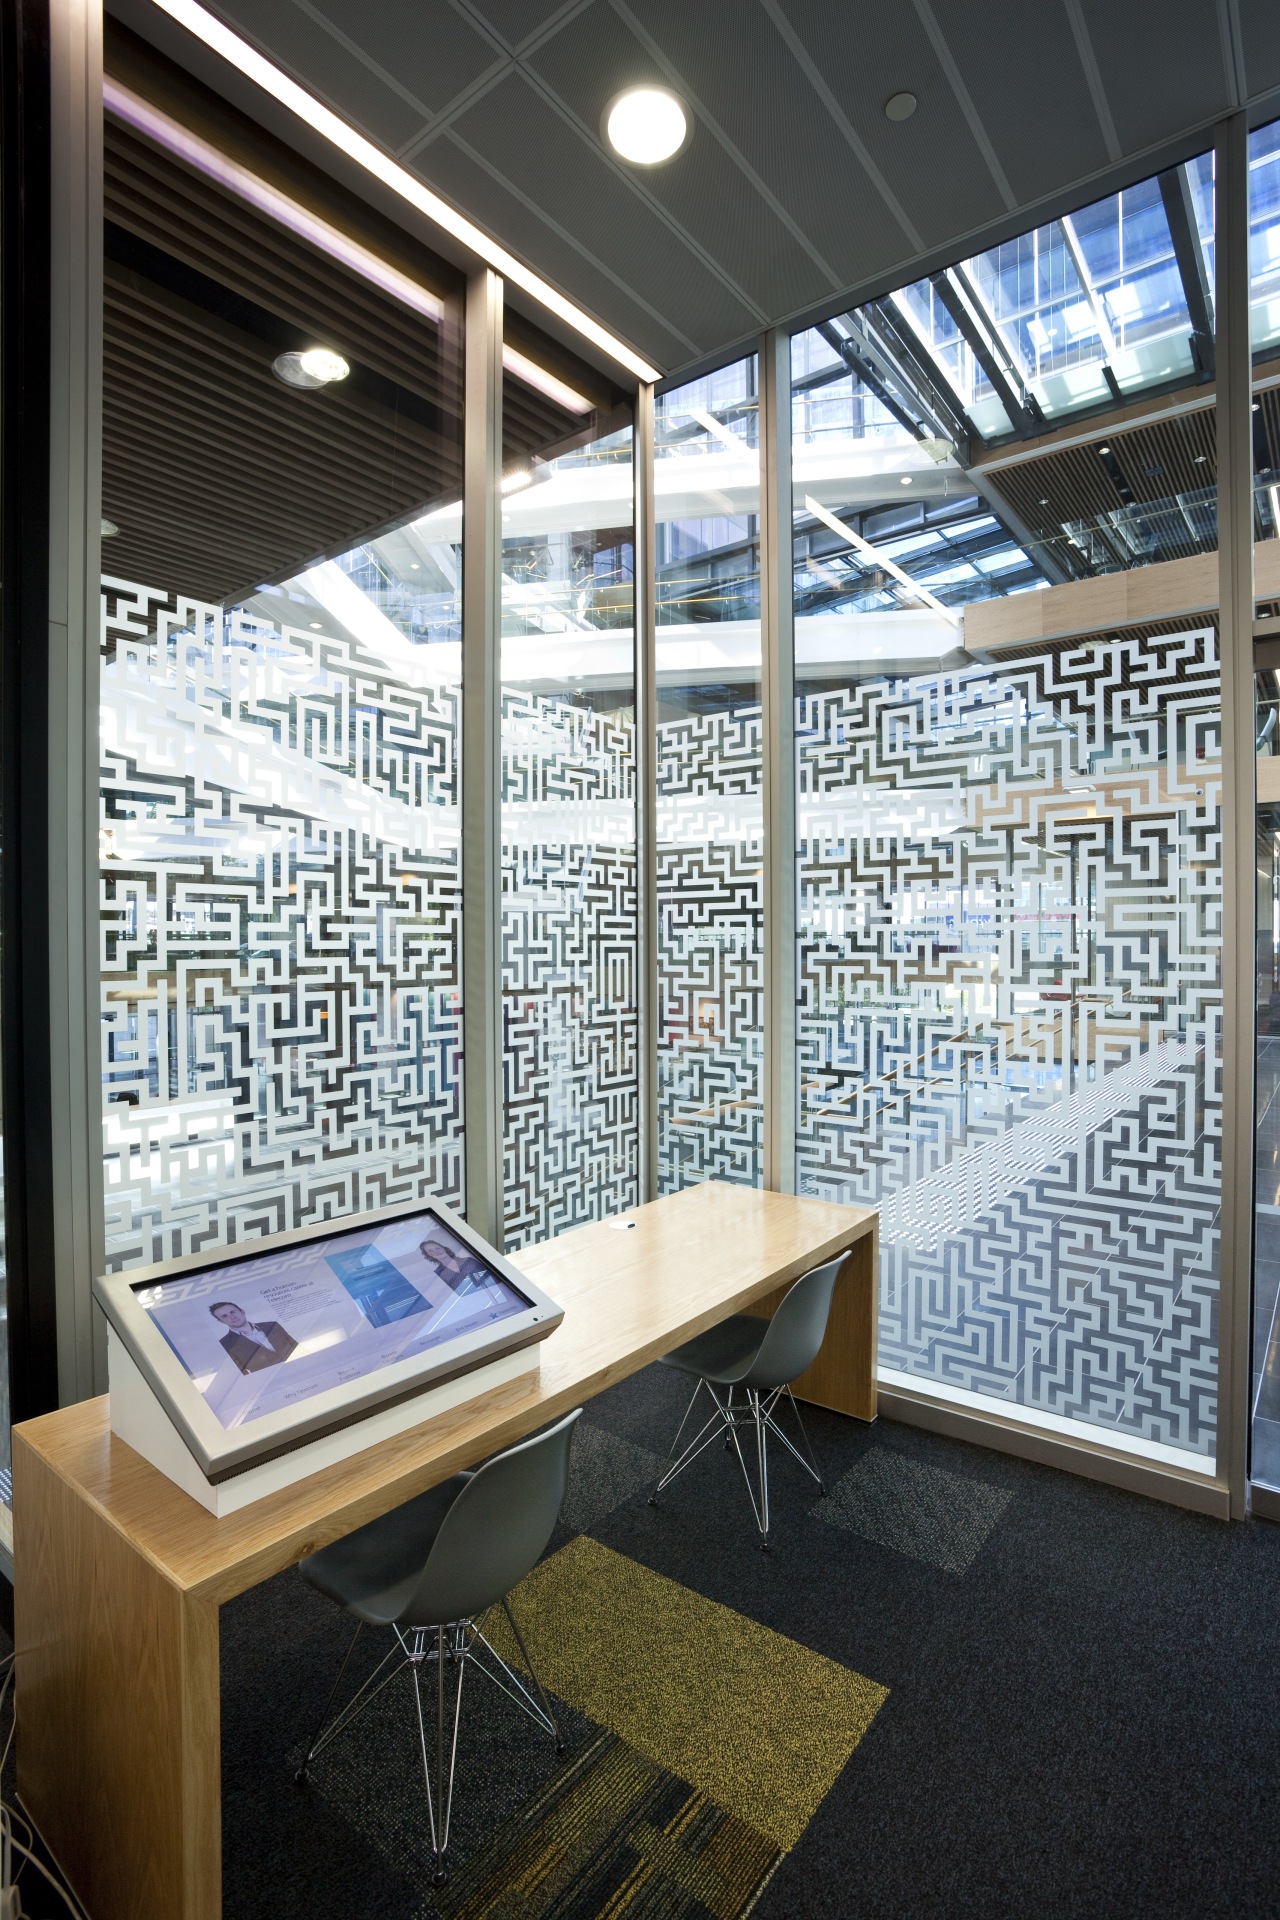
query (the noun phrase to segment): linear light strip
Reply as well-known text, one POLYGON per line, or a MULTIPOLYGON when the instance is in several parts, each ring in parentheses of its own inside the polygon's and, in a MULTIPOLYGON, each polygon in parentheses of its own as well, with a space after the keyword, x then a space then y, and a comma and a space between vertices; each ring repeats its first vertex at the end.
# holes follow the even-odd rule
POLYGON ((962 625, 962 616, 955 610, 947 607, 934 596, 912 579, 910 575, 879 549, 826 509, 811 496, 805 495, 805 509, 847 541, 861 554, 896 579, 913 595, 957 629, 962 625))
MULTIPOLYGON (((405 306, 438 324, 445 311, 440 297, 197 136, 154 105, 112 79, 103 78, 103 103, 113 114, 278 223, 372 283, 405 306)), ((504 369, 571 412, 581 415, 592 411, 594 403, 523 354, 504 345, 504 369)))
POLYGON ((277 222, 386 291, 403 304, 438 323, 443 316, 445 303, 438 295, 413 280, 215 148, 150 103, 110 78, 103 78, 103 104, 119 118, 277 222))
POLYGON ((152 0, 155 5, 325 139, 525 292, 641 381, 654 383, 661 375, 630 348, 518 260, 307 91, 194 0, 152 0))

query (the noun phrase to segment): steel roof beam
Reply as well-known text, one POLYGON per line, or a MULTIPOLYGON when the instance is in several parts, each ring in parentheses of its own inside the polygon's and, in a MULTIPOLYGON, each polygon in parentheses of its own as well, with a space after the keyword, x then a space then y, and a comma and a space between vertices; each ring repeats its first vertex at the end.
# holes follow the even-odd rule
POLYGON ((1215 371, 1215 332, 1212 296, 1195 218, 1188 173, 1185 164, 1158 175, 1160 191, 1191 326, 1191 343, 1194 362, 1203 379, 1213 378, 1215 371))

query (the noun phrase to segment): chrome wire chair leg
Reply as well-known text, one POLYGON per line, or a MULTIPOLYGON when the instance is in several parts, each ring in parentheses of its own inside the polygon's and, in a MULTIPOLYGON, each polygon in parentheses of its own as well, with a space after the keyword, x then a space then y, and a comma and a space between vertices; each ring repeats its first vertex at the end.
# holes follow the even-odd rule
POLYGON ((505 1595, 501 1603, 507 1620, 517 1644, 526 1670, 532 1680, 547 1721, 553 1734, 556 1752, 561 1755, 565 1752, 565 1743, 560 1727, 530 1656, 525 1641, 508 1600, 505 1595))
POLYGON ((769 1551, 769 1521, 766 1422, 762 1414, 759 1393, 747 1388, 748 1408, 755 1431, 759 1492, 753 1484, 750 1471, 738 1437, 738 1420, 730 1422, 729 1429, 761 1536, 762 1550, 769 1551))
POLYGON ((709 1382, 700 1380, 667 1457, 669 1464, 649 1498, 649 1505, 656 1505, 658 1495, 703 1451, 732 1423, 725 1406, 721 1404, 709 1382), (713 1412, 678 1457, 672 1461, 676 1446, 683 1432, 697 1396, 705 1387, 713 1402, 713 1412))
POLYGON ((365 1623, 359 1623, 348 1647, 327 1701, 323 1716, 306 1754, 294 1777, 299 1786, 307 1782, 311 1763, 332 1740, 345 1731, 365 1710, 389 1682, 402 1670, 403 1660, 380 1680, 379 1676, 395 1656, 398 1649, 394 1644, 332 1721, 328 1721, 329 1713, 365 1623))
POLYGON ((397 1627, 412 1672, 433 1859, 433 1884, 440 1886, 448 1880, 447 1854, 467 1653, 466 1632, 469 1622, 434 1629, 434 1648, 430 1648, 431 1630, 411 1629, 408 1642, 397 1627), (435 1768, 434 1792, 422 1696, 421 1671, 424 1661, 433 1655, 436 1663, 435 1768), (446 1668, 452 1659, 458 1670, 451 1735, 446 1737, 446 1668), (448 1765, 446 1773, 446 1744, 448 1748, 448 1765))
MULTIPOLYGON (((790 1385, 786 1385, 785 1392, 797 1425, 808 1460, 806 1464, 818 1484, 821 1494, 824 1498, 827 1493, 826 1483, 790 1385)), ((790 1445, 779 1426, 776 1430, 785 1443, 790 1445)))

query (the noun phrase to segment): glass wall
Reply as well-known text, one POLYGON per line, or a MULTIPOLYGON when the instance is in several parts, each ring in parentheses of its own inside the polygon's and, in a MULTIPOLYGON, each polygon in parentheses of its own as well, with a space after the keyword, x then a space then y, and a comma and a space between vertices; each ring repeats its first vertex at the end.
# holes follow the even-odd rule
POLYGON ((1280 121, 1255 131, 1250 140, 1251 313, 1256 385, 1253 420, 1255 579, 1261 616, 1271 627, 1255 645, 1257 716, 1257 811, 1256 1172, 1252 1354, 1252 1412, 1251 1479, 1269 1488, 1280 1489, 1280 872, 1280 621, 1280 421, 1280 386, 1268 384, 1280 375, 1280 121))
POLYGON ((442 537, 430 511, 461 494, 461 392, 456 303, 447 274, 388 293, 323 246, 323 225, 312 214, 306 237, 219 186, 188 139, 181 166, 169 154, 164 116, 107 123, 102 721, 102 1051, 107 1250, 111 1266, 136 1264, 420 1195, 462 1203, 459 785, 460 620, 458 528, 442 537))
POLYGON ((1221 739, 1215 622, 1201 616, 1104 630, 1060 599, 1046 645, 1017 597, 1216 546, 1211 399, 1170 426, 1104 426, 1069 449, 1007 450, 1055 421, 1205 376, 1213 361, 1203 304, 1212 279, 1211 166, 1208 156, 796 339, 793 359, 798 822, 799 1190, 880 1207, 882 1245, 881 1380, 1211 1471, 1215 1444, 1220 1101, 1221 739), (982 645, 981 609, 1002 600, 1006 655, 982 645))
POLYGON ((659 1190, 666 1193, 711 1177, 755 1185, 762 1180, 763 839, 757 362, 753 356, 658 398, 655 420, 657 749, 658 1030, 659 1190))
POLYGON ((511 1249, 634 1205, 639 1196, 633 434, 629 423, 601 433, 593 416, 566 449, 509 457, 503 482, 502 795, 502 976, 504 1027, 504 1205, 506 1245, 511 1249))

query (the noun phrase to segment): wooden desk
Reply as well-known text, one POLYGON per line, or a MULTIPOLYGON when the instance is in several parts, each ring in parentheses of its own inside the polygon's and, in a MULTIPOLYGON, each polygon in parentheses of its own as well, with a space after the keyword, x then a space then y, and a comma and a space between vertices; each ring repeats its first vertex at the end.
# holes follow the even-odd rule
POLYGON ((801 1385, 805 1397, 868 1421, 875 1417, 876 1215, 866 1210, 720 1184, 704 1184, 635 1210, 633 1231, 593 1224, 516 1255, 517 1264, 565 1307, 564 1322, 542 1346, 540 1369, 225 1518, 215 1519, 110 1433, 106 1396, 25 1423, 14 1430, 18 1792, 94 1920, 216 1920, 221 1912, 221 1846, 218 1606, 310 1553, 590 1398, 734 1311, 770 1305, 780 1286, 848 1248, 823 1352, 801 1385))

